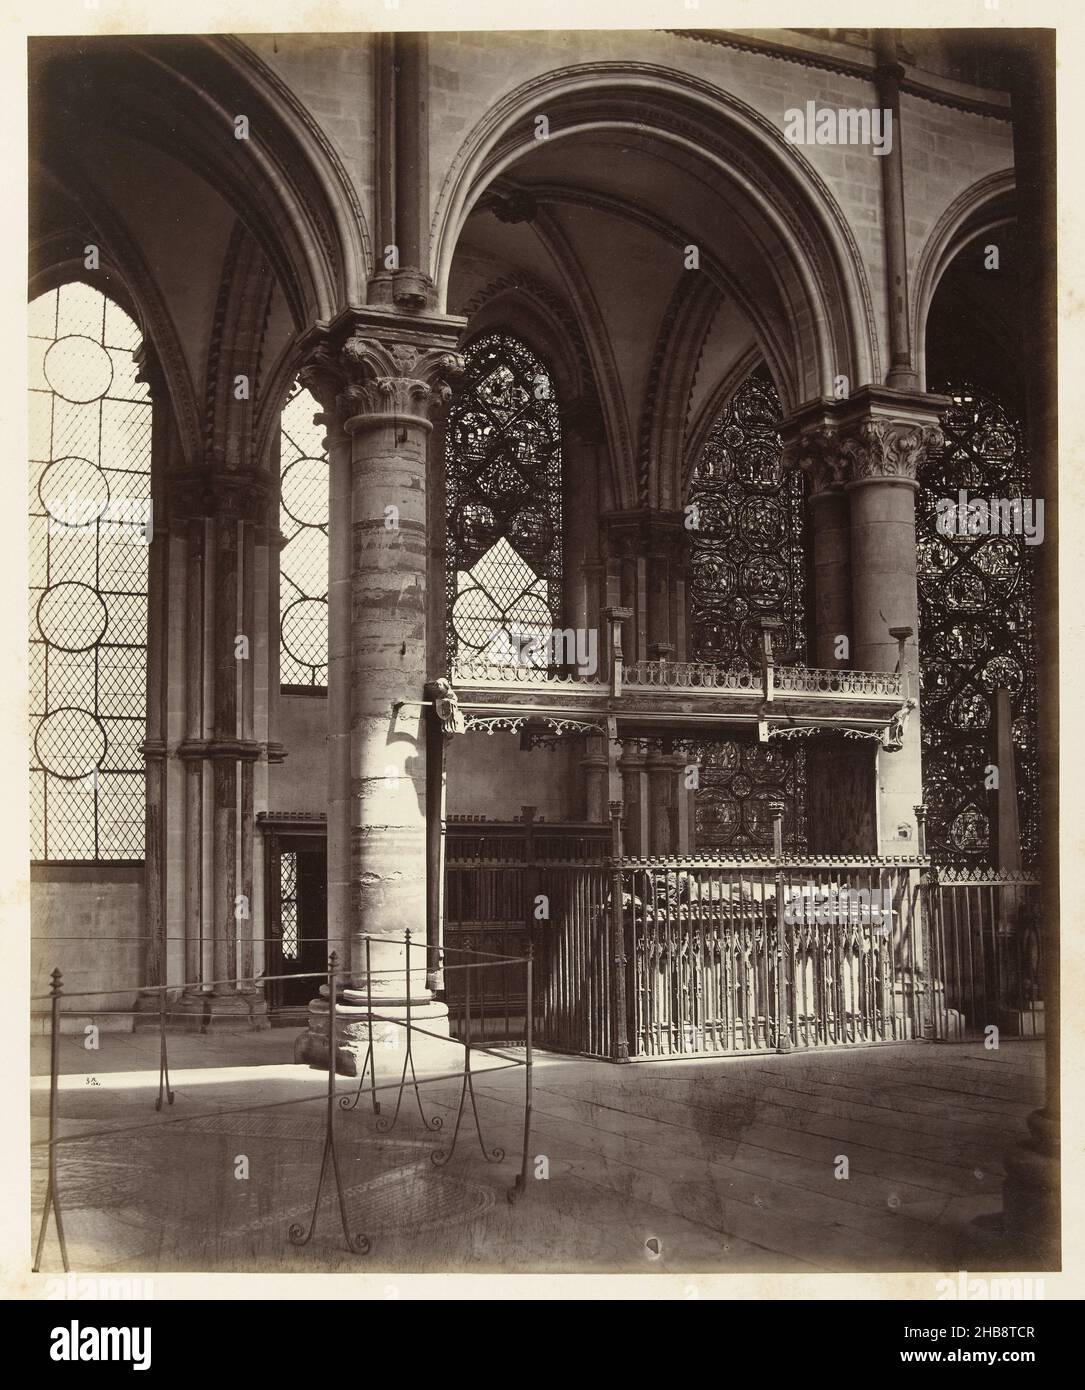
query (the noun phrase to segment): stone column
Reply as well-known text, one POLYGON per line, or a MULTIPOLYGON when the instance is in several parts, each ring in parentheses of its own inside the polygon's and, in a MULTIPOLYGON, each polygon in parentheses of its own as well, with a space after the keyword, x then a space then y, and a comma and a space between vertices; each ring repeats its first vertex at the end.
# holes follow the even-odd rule
POLYGON ((585 820, 604 824, 609 818, 608 799, 608 772, 609 768, 608 741, 604 735, 590 735, 587 740, 585 754, 581 760, 584 778, 585 796, 585 820))
POLYGON ((606 563, 596 558, 584 562, 580 567, 582 578, 584 625, 587 629, 594 629, 598 634, 599 649, 601 654, 605 649, 607 640, 602 611, 607 605, 606 580, 606 563))
POLYGON ((435 300, 434 286, 424 267, 429 238, 429 118, 428 34, 420 32, 393 35, 395 108, 394 135, 395 180, 394 185, 396 241, 399 251, 399 266, 394 275, 393 298, 396 303, 412 309, 432 305, 435 300))
POLYGON ((604 545, 610 577, 609 588, 613 593, 616 581, 617 603, 613 605, 628 610, 630 615, 622 623, 622 644, 624 661, 627 666, 647 658, 647 626, 644 554, 644 512, 614 512, 600 517, 604 527, 604 545))
POLYGON ((690 533, 683 524, 681 531, 676 533, 673 539, 669 570, 670 614, 670 639, 674 648, 674 661, 681 662, 688 661, 688 617, 689 609, 690 533))
POLYGON ((231 734, 236 740, 238 719, 236 638, 240 632, 238 605, 238 528, 236 518, 221 513, 215 518, 214 533, 215 556, 214 691, 214 734, 211 751, 212 762, 214 855, 213 922, 213 993, 222 997, 236 993, 238 920, 236 916, 237 878, 238 779, 236 750, 228 744, 231 734))
POLYGON ((682 817, 679 802, 684 793, 683 773, 686 763, 685 756, 667 750, 667 741, 662 748, 649 751, 646 762, 648 776, 650 853, 654 856, 667 856, 679 853, 682 817))
POLYGON ((878 62, 874 71, 879 103, 891 125, 893 136, 890 148, 879 161, 882 177, 882 209, 890 355, 887 385, 904 390, 915 390, 919 383, 913 360, 910 331, 907 262, 908 235, 903 172, 903 134, 900 103, 900 86, 906 70, 899 60, 900 46, 894 30, 880 31, 877 37, 878 62))
MULTIPOLYGON (((808 479, 813 525, 815 665, 896 671, 902 650, 893 630, 911 629, 902 651, 906 678, 902 701, 918 696, 918 624, 915 517, 916 473, 927 451, 940 446, 939 414, 948 404, 946 398, 866 386, 842 403, 816 402, 790 418, 783 426, 785 466, 802 468, 808 479), (837 655, 840 636, 849 638, 847 657, 837 655)), ((906 721, 904 745, 899 751, 878 753, 877 831, 861 850, 890 856, 918 852, 914 807, 922 801, 919 714, 906 721)), ((859 754, 835 746, 810 746, 812 810, 817 811, 816 787, 827 793, 841 760, 856 764, 859 754)))
POLYGON ((244 635, 248 644, 248 657, 238 665, 241 679, 239 730, 246 754, 239 761, 240 796, 239 807, 238 883, 240 898, 248 915, 245 929, 238 936, 238 984, 242 991, 251 993, 254 989, 254 926, 256 922, 254 869, 255 865, 255 763, 259 751, 254 739, 254 679, 257 661, 257 644, 255 586, 256 558, 256 523, 251 517, 240 521, 239 559, 241 583, 241 619, 238 632, 244 635))
POLYGON ((327 712, 327 887, 328 947, 344 962, 351 960, 351 881, 350 838, 351 752, 350 746, 351 654, 351 441, 334 412, 324 414, 328 432, 325 442, 329 463, 328 700, 327 712))
POLYGON ((623 625, 623 651, 625 664, 632 664, 643 659, 644 653, 640 635, 644 625, 642 608, 639 601, 638 560, 636 541, 632 535, 625 532, 618 541, 618 552, 620 559, 620 604, 633 615, 623 625))
POLYGON ((813 621, 813 650, 811 664, 822 668, 845 668, 852 665, 851 550, 849 501, 844 488, 846 465, 832 412, 819 401, 812 408, 798 413, 782 426, 784 468, 799 468, 806 475, 812 542, 813 579, 811 602, 813 621), (839 641, 842 636, 848 640, 845 648, 839 641))
POLYGON ((784 428, 784 467, 799 467, 806 476, 812 538, 813 584, 812 597, 814 650, 812 664, 822 668, 845 668, 853 665, 851 542, 849 500, 844 488, 846 467, 836 426, 818 402, 813 411, 794 417, 784 428))
MULTIPOLYGON (((903 698, 919 698, 918 621, 915 515, 916 472, 927 451, 940 447, 942 437, 937 421, 945 399, 866 390, 854 399, 840 426, 839 459, 846 468, 846 488, 850 509, 850 549, 853 635, 852 666, 864 670, 896 670, 901 657, 906 678, 903 698), (910 628, 912 635, 901 648, 891 630, 910 628)), ((922 801, 922 788, 919 716, 907 720, 902 749, 878 754, 878 851, 880 855, 915 854, 917 843, 914 806, 922 801)))
POLYGON ((667 660, 672 658, 675 648, 670 635, 670 606, 669 555, 666 536, 658 526, 651 525, 647 538, 649 548, 646 556, 647 620, 648 657, 653 660, 667 660))
MULTIPOLYGON (((137 379, 150 386, 154 419, 152 430, 151 513, 146 522, 145 540, 149 547, 147 583, 146 734, 142 749, 145 765, 145 833, 144 876, 147 953, 142 979, 149 984, 166 984, 169 978, 165 902, 166 883, 167 735, 168 684, 166 676, 166 657, 169 617, 168 564, 170 539, 165 508, 165 472, 168 466, 169 432, 172 422, 164 380, 156 357, 145 343, 137 379)), ((148 1006, 157 1006, 153 998, 148 1006)))
POLYGON ((849 667, 852 663, 852 612, 849 502, 843 487, 839 482, 822 478, 809 495, 813 537, 814 639, 814 663, 817 667, 831 669, 849 667))
MULTIPOLYGON (((385 1017, 374 1032, 401 1035, 409 998, 412 1019, 432 1033, 447 1029, 447 1008, 433 999, 426 985, 427 863, 427 747, 424 690, 427 680, 428 547, 426 505, 428 447, 434 417, 448 402, 451 381, 463 370, 461 360, 447 349, 461 325, 439 320, 403 322, 375 311, 317 346, 301 379, 336 418, 350 444, 349 568, 350 618, 349 701, 341 698, 345 670, 329 670, 330 731, 339 741, 349 732, 350 803, 334 808, 350 846, 350 980, 342 992, 335 1065, 346 1074, 357 1074, 367 1047, 366 1002, 370 991, 375 1011, 385 1017), (412 933, 408 989, 406 932, 412 933)), ((327 1059, 327 1002, 320 998, 310 1006, 310 1033, 300 1041, 299 1054, 317 1064, 327 1059)), ((341 528, 331 534, 331 574, 342 574, 344 536, 341 528)))
POLYGON ((644 803, 642 796, 642 776, 646 763, 646 756, 637 740, 629 740, 624 743, 618 766, 621 774, 622 798, 624 825, 623 835, 625 854, 631 857, 646 857, 648 853, 647 838, 643 831, 642 814, 644 803))
POLYGON ((185 881, 181 888, 185 905, 185 977, 190 986, 174 1011, 180 1027, 267 1027, 265 999, 254 983, 255 806, 254 763, 264 750, 254 737, 256 634, 256 530, 265 524, 270 487, 264 472, 231 469, 219 461, 172 479, 171 507, 186 527, 185 734, 176 752, 185 765, 185 881), (210 823, 205 793, 210 780, 210 823))
POLYGON ((561 414, 564 465, 563 474, 563 555, 564 589, 563 625, 596 630, 601 651, 605 640, 599 624, 600 609, 607 604, 600 578, 602 566, 599 557, 599 454, 604 434, 597 404, 590 398, 581 397, 576 400, 562 403, 561 414))
POLYGON ((203 978, 202 928, 203 910, 204 704, 204 567, 205 523, 202 518, 192 517, 186 521, 185 592, 185 717, 184 736, 179 752, 185 771, 185 969, 186 993, 196 995, 203 978))

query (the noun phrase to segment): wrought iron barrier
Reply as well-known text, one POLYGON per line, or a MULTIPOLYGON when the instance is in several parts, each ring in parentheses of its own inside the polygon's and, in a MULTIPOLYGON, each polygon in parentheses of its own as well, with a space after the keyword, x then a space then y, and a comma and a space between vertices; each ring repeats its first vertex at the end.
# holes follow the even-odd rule
MULTIPOLYGON (((921 860, 796 857, 628 859, 615 858, 528 864, 482 859, 448 865, 448 936, 478 951, 532 952, 536 966, 535 1038, 542 1047, 617 1060, 866 1044, 922 1037, 928 1023, 924 1000, 930 984, 920 901, 921 860)), ((492 973, 476 994, 480 1035, 508 1040, 521 1037, 527 1014, 511 970, 492 973)))
POLYGON ((791 858, 714 860, 697 858, 622 863, 615 867, 613 896, 622 903, 627 1038, 631 1057, 719 1054, 894 1042, 922 1035, 921 997, 925 984, 918 862, 868 859, 791 858))
MULTIPOLYGON (((344 1240, 354 1254, 368 1254, 371 1238, 350 1229, 337 1145, 339 1111, 356 1110, 363 1093, 368 1093, 378 1132, 387 1133, 397 1124, 405 1091, 412 1089, 426 1130, 443 1130, 441 1118, 425 1116, 419 1086, 439 1081, 460 1080, 461 1087, 452 1136, 430 1155, 436 1168, 447 1164, 455 1150, 468 1104, 483 1157, 490 1164, 505 1158, 505 1149, 487 1145, 482 1129, 475 1088, 474 1058, 482 1054, 502 1063, 486 1072, 522 1066, 525 1078, 522 1142, 518 1174, 506 1195, 511 1204, 526 1191, 531 1143, 533 1050, 533 963, 529 952, 515 961, 459 948, 446 948, 452 958, 444 961, 444 971, 469 978, 514 965, 521 969, 526 1020, 523 1057, 498 1051, 473 1035, 470 985, 467 990, 466 1026, 461 1028, 462 1068, 418 1079, 412 1050, 416 1034, 448 1039, 414 1022, 409 1006, 404 1017, 375 1011, 370 971, 366 970, 366 1017, 368 1045, 358 1079, 345 1091, 338 1089, 334 1060, 339 992, 352 973, 339 967, 335 951, 330 954, 326 972, 306 972, 305 978, 321 981, 328 1004, 329 1052, 322 1158, 309 1223, 292 1222, 286 1233, 292 1244, 307 1245, 315 1233, 325 1181, 333 1178, 344 1240), (403 1064, 398 1079, 378 1082, 373 1028, 378 1023, 406 1030, 403 1064), (378 1092, 395 1092, 392 1115, 383 1114, 378 1092)), ((53 969, 50 993, 34 1000, 48 1003, 50 1024, 50 1076, 47 1138, 31 1144, 47 1150, 48 1168, 33 1269, 40 1270, 50 1214, 54 1220, 63 1268, 69 1270, 57 1160, 60 1147, 142 1131, 313 1102, 312 1095, 277 1101, 161 1117, 163 1104, 173 1107, 182 1089, 171 1083, 167 1040, 171 998, 190 986, 139 986, 139 992, 155 997, 159 1032, 159 1081, 154 1106, 158 1119, 61 1134, 59 1106, 62 1004, 64 1000, 133 994, 133 989, 65 992, 60 969, 53 969)), ((412 943, 409 931, 404 936, 405 968, 405 989, 405 997, 410 1000, 412 971, 422 977, 429 948, 424 943, 412 943), (411 951, 419 952, 420 959, 413 965, 411 951)), ((99 1017, 145 1013, 145 1009, 94 1010, 88 1012, 99 1017)), ((365 938, 367 963, 370 938, 365 938)), ((253 984, 271 977, 256 976, 253 984)))
MULTIPOLYGON (((552 975, 563 970, 567 957, 558 947, 556 956, 546 924, 550 919, 550 898, 566 903, 560 886, 586 862, 600 866, 610 847, 610 827, 594 823, 549 824, 534 819, 534 807, 524 807, 522 819, 514 822, 452 821, 445 830, 444 940, 447 951, 466 950, 480 957, 493 955, 511 958, 503 967, 445 972, 446 999, 455 1036, 464 1039, 469 1022, 473 1036, 493 1042, 517 1043, 525 1040, 527 1020, 524 972, 519 962, 532 947, 544 953, 536 961, 536 981, 549 989, 552 975)), ((545 1026, 551 1015, 539 1002, 535 1014, 536 1028, 545 1026)), ((548 1045, 564 1045, 551 1027, 547 1033, 548 1045)))
POLYGON ((1041 885, 1038 879, 1030 874, 979 868, 958 869, 939 867, 932 870, 924 890, 928 896, 933 991, 932 1010, 935 1037, 950 1041, 990 1037, 990 1027, 1007 1036, 1042 1037, 1045 1023, 1043 992, 1044 970, 1041 885))

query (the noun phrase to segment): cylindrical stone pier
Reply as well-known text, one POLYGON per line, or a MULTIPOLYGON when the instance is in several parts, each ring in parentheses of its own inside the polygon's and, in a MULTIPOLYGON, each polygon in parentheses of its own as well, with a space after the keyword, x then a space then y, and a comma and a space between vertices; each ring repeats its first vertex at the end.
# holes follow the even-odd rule
MULTIPOLYGON (((336 1066, 342 1073, 357 1074, 369 1043, 368 1005, 382 1018, 373 1021, 373 1040, 402 1047, 406 1014, 429 1034, 447 1034, 447 1008, 427 988, 427 881, 434 867, 427 852, 427 712, 422 703, 428 676, 427 626, 430 549, 427 534, 427 465, 433 414, 443 407, 450 392, 443 378, 460 370, 458 357, 418 343, 409 331, 401 342, 352 335, 337 352, 322 345, 303 379, 336 418, 331 422, 333 515, 330 536, 331 663, 329 669, 329 889, 334 891, 334 929, 339 936, 346 902, 341 875, 349 867, 350 978, 343 982, 337 1014, 336 1066), (350 453, 336 447, 339 422, 350 453)), ((327 1061, 328 1005, 322 997, 311 1004, 309 1033, 299 1042, 299 1055, 318 1065, 327 1061)))

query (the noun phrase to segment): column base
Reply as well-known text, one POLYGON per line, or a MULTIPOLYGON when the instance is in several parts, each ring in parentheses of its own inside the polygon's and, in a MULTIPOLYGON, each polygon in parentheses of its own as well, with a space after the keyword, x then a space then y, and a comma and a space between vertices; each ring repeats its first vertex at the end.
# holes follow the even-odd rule
MULTIPOLYGON (((167 1011, 167 1027, 169 1031, 204 1033, 261 1030, 270 1028, 266 998, 260 991, 243 993, 223 994, 184 994, 178 999, 169 1001, 167 1011)), ((159 1028, 159 999, 154 992, 139 996, 134 1022, 134 1031, 146 1031, 159 1028)))
MULTIPOLYGON (((462 1067, 463 1050, 450 1036, 447 1005, 434 999, 411 1004, 412 1056, 417 1072, 452 1071, 462 1067)), ((346 990, 336 1006, 336 1073, 347 1076, 358 1076, 362 1070, 370 1041, 370 1028, 365 1005, 349 1002, 351 997, 362 998, 359 991, 346 990)), ((407 1010, 404 1004, 386 1004, 374 998, 372 1011, 382 1017, 373 1019, 372 1027, 374 1055, 378 1080, 395 1080, 402 1068, 407 1041, 407 1010)), ((328 1033, 329 1011, 327 999, 320 998, 310 1001, 308 1029, 299 1035, 295 1043, 295 1061, 326 1071, 328 1064, 328 1033)))

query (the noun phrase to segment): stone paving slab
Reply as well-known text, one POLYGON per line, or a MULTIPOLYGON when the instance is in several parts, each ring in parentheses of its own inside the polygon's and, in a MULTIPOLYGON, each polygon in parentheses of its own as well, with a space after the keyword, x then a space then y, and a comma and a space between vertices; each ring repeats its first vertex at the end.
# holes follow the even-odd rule
MULTIPOLYGON (((999 1209, 1004 1148, 1026 1134, 1025 1116, 1042 1102, 1042 1044, 1014 1041, 989 1054, 979 1045, 904 1044, 847 1051, 657 1062, 624 1066, 537 1053, 531 1158, 545 1157, 549 1172, 514 1206, 506 1199, 520 1161, 524 1072, 479 1055, 475 1091, 487 1146, 508 1151, 502 1163, 484 1162, 468 1105, 453 1160, 439 1169, 430 1156, 450 1139, 462 1091, 459 1079, 431 1080, 421 1088, 426 1116, 444 1121, 439 1132, 425 1130, 409 1090, 393 1132, 380 1134, 364 1093, 357 1111, 337 1113, 338 1147, 351 1229, 369 1235, 374 1248, 362 1261, 345 1248, 332 1189, 326 1188, 312 1242, 299 1249, 285 1238, 290 1223, 309 1224, 322 1150, 327 1074, 292 1063, 292 1033, 169 1038, 175 1104, 156 1115, 158 1040, 152 1035, 112 1035, 95 1054, 76 1046, 62 1048, 61 1132, 70 1137, 114 1126, 139 1127, 60 1147, 60 1185, 73 1268, 139 1271, 454 1270, 669 1272, 889 1271, 957 1268, 972 1218, 999 1209), (841 1155, 848 1158, 848 1178, 834 1176, 841 1155), (235 1176, 242 1156, 249 1176, 235 1176)), ((43 1137, 47 1105, 47 1047, 34 1043, 33 1137, 43 1137)), ((398 1076, 403 1056, 377 1059, 382 1082, 398 1076)), ((43 1153, 35 1149, 35 1199, 45 1190, 43 1153)), ((43 1268, 60 1267, 52 1234, 43 1268)), ((357 1085, 340 1077, 336 1089, 347 1098, 357 1085)), ((380 1092, 388 1119, 394 1093, 380 1092)))

